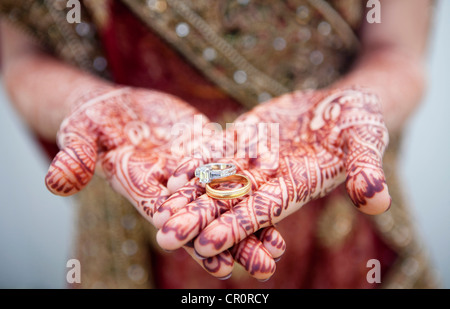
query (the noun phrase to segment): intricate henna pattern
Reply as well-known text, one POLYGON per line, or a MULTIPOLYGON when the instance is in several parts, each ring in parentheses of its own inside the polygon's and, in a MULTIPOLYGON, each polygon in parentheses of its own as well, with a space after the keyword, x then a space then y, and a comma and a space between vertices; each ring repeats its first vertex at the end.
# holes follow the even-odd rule
MULTIPOLYGON (((79 102, 69 117, 62 123, 58 136, 58 143, 61 150, 52 162, 45 180, 49 190, 55 194, 66 196, 75 194, 86 186, 96 171, 106 179, 115 190, 127 198, 145 218, 152 222, 155 211, 171 195, 165 184, 185 154, 181 152, 176 152, 170 147, 175 137, 171 135, 171 129, 176 124, 184 124, 192 126, 194 117, 199 113, 186 103, 169 95, 141 89, 127 88, 115 88, 113 89, 102 89, 93 95, 84 95, 85 101, 79 102)), ((243 252, 250 256, 259 256, 271 259, 261 241, 252 238, 243 240, 233 254, 227 251, 203 260, 195 255, 193 243, 186 241, 184 248, 206 271, 219 278, 225 278, 230 275, 234 264, 235 256, 239 257, 239 262, 246 263, 243 252)), ((259 278, 266 278, 266 275, 254 268, 248 269, 259 278)), ((229 209, 230 205, 223 205, 215 216, 229 209)), ((195 192, 200 192, 198 187, 195 191, 189 192, 190 198, 196 198, 195 192)), ((179 230, 179 236, 185 234, 190 232, 179 230)), ((274 263, 273 259, 264 263, 274 263)))
MULTIPOLYGON (((345 181, 349 195, 355 205, 362 211, 369 214, 376 214, 385 211, 390 205, 390 200, 381 163, 383 153, 388 143, 388 136, 381 113, 380 105, 376 96, 362 89, 351 88, 329 91, 295 92, 275 99, 259 106, 239 118, 237 122, 270 123, 280 123, 279 159, 277 163, 272 163, 264 173, 265 180, 255 184, 257 188, 251 196, 235 203, 233 207, 213 220, 208 214, 217 207, 217 202, 211 204, 209 209, 194 213, 199 207, 206 207, 202 197, 189 203, 181 214, 170 217, 158 233, 158 241, 163 248, 169 243, 173 247, 181 243, 175 236, 178 230, 190 230, 196 252, 205 257, 214 255, 232 246, 262 228, 270 227, 295 211, 311 200, 324 196, 345 181), (190 215, 189 221, 183 219, 190 215), (201 231, 198 235, 193 231, 201 231)), ((260 157, 250 161, 245 172, 251 175, 263 164, 264 158, 260 157)), ((189 165, 194 168, 199 162, 187 162, 179 167, 187 172, 189 165)), ((173 207, 168 200, 160 210, 164 212, 173 207)), ((180 188, 181 192, 190 188, 180 188)), ((249 140, 256 140, 256 135, 249 140)))
POLYGON ((268 228, 262 229, 260 234, 258 237, 264 246, 270 253, 273 258, 278 261, 284 253, 286 248, 286 244, 284 240, 279 233, 273 226, 268 228))
POLYGON ((276 267, 275 261, 271 257, 271 255, 255 235, 250 235, 247 239, 246 237, 247 242, 253 242, 253 246, 249 246, 245 247, 241 241, 230 250, 236 261, 237 261, 253 276, 257 279, 263 280, 267 280, 272 276, 275 271, 276 267), (261 250, 246 250, 246 248, 251 248, 259 246, 261 250))
MULTIPOLYGON (((157 240, 165 245, 165 249, 173 249, 177 248, 182 244, 188 244, 211 222, 225 212, 243 198, 232 200, 215 200, 206 195, 204 186, 200 185, 197 178, 196 177, 169 197, 164 203, 170 207, 161 206, 155 215, 155 225, 162 228, 162 232, 157 236, 166 238, 157 240), (164 224, 162 223, 171 215, 178 219, 169 221, 172 223, 164 224), (195 224, 186 224, 188 221, 195 224), (197 218, 201 218, 199 223, 197 218)), ((283 254, 286 247, 283 239, 275 228, 271 227, 263 230, 259 238, 251 235, 229 250, 236 261, 240 263, 252 276, 260 280, 267 280, 272 276, 275 270, 275 259, 277 259, 283 254)), ((254 171, 251 175, 252 184, 254 189, 268 178, 258 171, 254 171)), ((231 184, 223 183, 222 186, 228 189, 235 187, 237 184, 231 184)), ((232 161, 236 166, 242 167, 237 159, 232 161)), ((249 175, 251 174, 243 170, 244 174, 249 175)))
MULTIPOLYGON (((109 91, 88 100, 85 104, 80 104, 64 122, 58 135, 58 144, 62 150, 53 161, 46 177, 46 184, 53 193, 61 195, 70 195, 79 191, 88 183, 94 172, 94 168, 97 162, 103 174, 111 183, 115 187, 120 187, 124 194, 136 204, 149 196, 164 196, 159 185, 166 179, 175 166, 176 162, 165 145, 170 142, 170 134, 160 134, 161 131, 169 132, 174 123, 190 122, 196 111, 178 99, 154 92, 124 88, 117 88, 109 91), (168 116, 167 109, 176 110, 168 116)), ((154 211, 154 206, 148 211, 150 218, 154 211)), ((156 201, 146 201, 150 203, 157 205, 156 201)))

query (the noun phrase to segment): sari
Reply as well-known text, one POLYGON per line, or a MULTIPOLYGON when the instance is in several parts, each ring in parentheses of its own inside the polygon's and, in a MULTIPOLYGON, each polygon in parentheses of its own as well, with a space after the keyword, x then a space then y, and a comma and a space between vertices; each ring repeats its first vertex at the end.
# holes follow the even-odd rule
MULTIPOLYGON (((259 1, 240 0, 236 1, 112 0, 86 0, 82 2, 81 23, 67 24, 65 1, 5 0, 0 5, 0 12, 7 19, 37 39, 57 57, 82 69, 124 85, 154 89, 177 96, 190 103, 212 121, 224 124, 261 102, 294 90, 323 88, 335 81, 349 69, 359 50, 358 29, 362 22, 364 8, 359 0, 329 1, 317 0, 259 1)), ((431 288, 436 286, 426 252, 413 226, 413 220, 396 174, 396 169, 401 136, 390 136, 391 141, 383 160, 383 166, 392 198, 392 206, 388 212, 377 216, 364 215, 355 209, 342 186, 323 198, 309 203, 277 225, 287 244, 286 252, 278 263, 274 276, 266 282, 259 282, 249 276, 241 266, 236 266, 230 279, 222 281, 210 276, 183 249, 168 253, 161 250, 155 241, 155 229, 122 197, 111 189, 105 181, 97 177, 82 191, 75 196, 77 203, 77 235, 73 255, 82 265, 82 284, 74 284, 73 288, 431 288), (368 260, 380 260, 381 284, 368 281, 368 260)), ((57 151, 55 145, 41 142, 51 158, 57 151)))

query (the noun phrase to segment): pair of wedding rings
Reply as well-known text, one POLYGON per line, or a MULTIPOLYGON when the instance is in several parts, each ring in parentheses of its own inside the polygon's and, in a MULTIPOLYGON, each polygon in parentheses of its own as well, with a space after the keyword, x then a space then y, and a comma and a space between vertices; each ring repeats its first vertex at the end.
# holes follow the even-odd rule
POLYGON ((251 183, 247 176, 236 174, 236 167, 234 164, 226 163, 210 163, 200 167, 195 170, 195 176, 199 178, 200 183, 206 184, 206 193, 211 197, 217 199, 234 199, 245 195, 249 193, 251 188, 251 183), (227 190, 221 190, 213 188, 210 184, 218 184, 227 183, 229 182, 235 182, 243 184, 239 188, 227 190))

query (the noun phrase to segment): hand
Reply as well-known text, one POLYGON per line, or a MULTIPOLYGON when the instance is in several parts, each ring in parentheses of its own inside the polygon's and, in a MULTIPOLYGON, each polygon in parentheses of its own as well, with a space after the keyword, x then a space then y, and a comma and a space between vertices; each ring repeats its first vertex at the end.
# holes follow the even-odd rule
MULTIPOLYGON (((255 231, 275 224, 294 212, 310 201, 324 196, 345 181, 348 194, 357 208, 367 214, 380 214, 390 207, 391 200, 382 168, 382 156, 388 142, 388 133, 383 121, 380 104, 376 96, 364 90, 356 88, 300 92, 294 92, 272 100, 257 107, 237 120, 240 124, 279 123, 279 160, 274 160, 274 152, 251 160, 239 159, 228 159, 239 166, 240 171, 253 180, 253 194, 232 205, 227 205, 227 210, 222 210, 221 202, 203 195, 194 200, 189 194, 195 192, 197 196, 200 190, 194 191, 191 183, 186 184, 159 208, 155 216, 155 223, 162 228, 157 233, 157 241, 164 248, 174 249, 193 239, 196 253, 207 258, 229 248, 255 231), (176 196, 183 196, 188 205, 180 203, 176 196)), ((195 159, 185 162, 175 171, 175 175, 169 182, 180 184, 180 180, 192 177, 196 166, 212 161, 208 154, 201 159, 195 159)), ((246 148, 259 142, 259 136, 253 135, 247 141, 246 148)))
MULTIPOLYGON (((105 178, 113 188, 127 198, 145 218, 152 222, 153 215, 162 202, 169 197, 170 193, 165 184, 184 154, 171 147, 173 142, 181 137, 170 134, 175 125, 183 125, 192 126, 194 117, 199 114, 195 109, 179 99, 169 95, 149 90, 130 88, 108 88, 92 92, 82 98, 70 115, 62 123, 57 140, 61 150, 52 162, 45 180, 49 190, 55 194, 65 196, 77 193, 87 185, 95 171, 105 178)), ((195 256, 192 244, 186 244, 185 249, 203 268, 216 277, 227 277, 231 272, 235 259, 244 264, 249 271, 253 271, 255 277, 263 279, 272 274, 275 268, 275 263, 265 247, 273 246, 265 243, 263 235, 261 240, 252 234, 230 252, 225 251, 214 257, 204 260, 195 256), (257 266, 252 266, 247 253, 259 257, 265 262, 257 266)), ((266 232, 283 245, 283 241, 276 230, 270 229, 266 232)), ((191 136, 183 135, 187 139, 192 140, 191 136)), ((278 250, 277 254, 282 254, 282 250, 278 250)), ((207 117, 201 117, 205 122, 207 117)))

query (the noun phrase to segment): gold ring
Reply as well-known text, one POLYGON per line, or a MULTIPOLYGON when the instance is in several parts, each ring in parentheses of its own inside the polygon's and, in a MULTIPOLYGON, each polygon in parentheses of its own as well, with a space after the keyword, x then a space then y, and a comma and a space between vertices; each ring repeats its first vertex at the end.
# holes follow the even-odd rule
POLYGON ((230 176, 218 179, 212 180, 211 184, 217 184, 227 182, 236 182, 243 183, 243 186, 239 188, 230 190, 219 190, 215 189, 210 186, 210 183, 206 184, 206 192, 210 197, 218 199, 232 199, 240 197, 245 195, 250 192, 251 187, 251 183, 248 177, 239 174, 235 174, 230 176))

